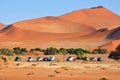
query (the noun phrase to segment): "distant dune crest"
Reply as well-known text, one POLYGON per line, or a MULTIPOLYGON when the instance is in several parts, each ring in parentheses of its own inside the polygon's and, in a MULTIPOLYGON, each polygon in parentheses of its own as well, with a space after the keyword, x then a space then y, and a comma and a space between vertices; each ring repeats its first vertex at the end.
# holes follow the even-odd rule
POLYGON ((6 25, 2 23, 0 23, 0 30, 4 28, 6 25))

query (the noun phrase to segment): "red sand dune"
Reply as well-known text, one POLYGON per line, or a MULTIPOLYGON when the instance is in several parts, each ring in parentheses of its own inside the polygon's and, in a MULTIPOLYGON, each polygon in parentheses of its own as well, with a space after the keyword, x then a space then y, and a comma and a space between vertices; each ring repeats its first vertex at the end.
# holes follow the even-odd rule
POLYGON ((4 28, 6 25, 2 23, 0 23, 0 30, 4 28))
POLYGON ((20 28, 33 31, 39 32, 54 33, 68 33, 83 32, 87 32, 85 31, 90 32, 94 31, 96 30, 92 27, 84 24, 80 24, 75 22, 65 20, 55 17, 50 16, 46 17, 35 19, 28 20, 15 23, 12 25, 18 28, 20 28))
POLYGON ((74 11, 70 13, 62 15, 61 17, 60 15, 60 18, 71 21, 80 23, 89 25, 95 27, 96 29, 105 28, 105 27, 108 28, 112 29, 119 26, 120 24, 120 17, 114 13, 107 9, 101 6, 97 6, 99 7, 88 8, 74 11))
MULTIPOLYGON (((53 17, 51 16, 40 18, 28 20, 26 20, 14 23, 13 24, 6 27, 0 31, 0 47, 9 47, 9 48, 18 46, 23 47, 32 48, 39 47, 43 48, 50 47, 58 47, 71 48, 71 47, 75 48, 79 47, 88 49, 106 46, 110 44, 107 44, 115 41, 113 40, 118 40, 120 39, 119 35, 120 31, 120 28, 118 27, 120 24, 120 17, 103 7, 99 6, 100 7, 95 7, 88 9, 84 9, 75 11, 58 17, 53 17)), ((120 43, 116 42, 115 45, 117 45, 120 43)))
POLYGON ((111 51, 114 50, 115 50, 115 49, 118 45, 119 43, 120 45, 120 40, 115 40, 113 41, 108 44, 103 46, 103 48, 105 48, 111 51))

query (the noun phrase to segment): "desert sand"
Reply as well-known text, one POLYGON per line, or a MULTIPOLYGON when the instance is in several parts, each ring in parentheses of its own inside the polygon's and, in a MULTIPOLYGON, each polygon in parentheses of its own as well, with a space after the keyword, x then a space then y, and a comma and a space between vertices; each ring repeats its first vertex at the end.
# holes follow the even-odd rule
POLYGON ((4 28, 6 25, 0 22, 0 30, 4 28))
MULTIPOLYGON (((4 63, 0 65, 0 80, 42 80, 40 79, 49 80, 81 80, 100 80, 100 78, 105 78, 109 80, 119 80, 120 76, 120 62, 118 61, 111 60, 107 58, 105 58, 108 55, 102 55, 105 59, 104 60, 103 62, 90 62, 76 61, 68 62, 62 61, 62 56, 60 55, 57 56, 60 60, 61 58, 61 61, 57 62, 56 61, 52 62, 26 62, 26 60, 27 56, 20 56, 25 59, 21 62, 17 62, 11 61, 8 63, 4 63), (18 64, 20 65, 17 65, 18 64)), ((93 55, 97 57, 99 55, 93 55)), ((42 56, 44 56, 43 54, 42 56)))

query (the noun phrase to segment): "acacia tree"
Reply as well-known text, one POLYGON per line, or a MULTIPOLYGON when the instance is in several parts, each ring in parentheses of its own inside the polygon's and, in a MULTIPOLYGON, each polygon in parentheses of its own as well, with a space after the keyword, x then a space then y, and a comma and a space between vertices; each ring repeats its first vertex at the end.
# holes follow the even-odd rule
POLYGON ((68 52, 66 49, 62 48, 60 48, 59 51, 59 53, 63 55, 63 61, 65 61, 65 55, 69 53, 68 52))
POLYGON ((13 51, 9 49, 3 48, 4 49, 0 49, 0 54, 6 55, 9 56, 13 56, 14 55, 13 51))
POLYGON ((77 49, 76 48, 75 53, 77 56, 77 57, 81 59, 84 55, 84 54, 83 50, 79 49, 77 49))
POLYGON ((22 54, 20 47, 15 47, 14 49, 13 47, 13 52, 16 54, 22 54))
POLYGON ((100 48, 96 49, 95 49, 91 52, 94 54, 106 54, 107 53, 107 49, 103 49, 100 48))

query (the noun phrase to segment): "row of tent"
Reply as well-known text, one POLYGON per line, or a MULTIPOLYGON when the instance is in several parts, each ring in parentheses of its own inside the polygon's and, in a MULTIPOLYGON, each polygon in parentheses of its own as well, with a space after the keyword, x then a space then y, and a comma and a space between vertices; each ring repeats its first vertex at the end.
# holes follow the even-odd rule
MULTIPOLYGON (((104 60, 100 57, 97 58, 93 57, 87 58, 89 57, 84 57, 80 58, 78 57, 74 59, 72 56, 70 56, 65 60, 68 61, 72 61, 79 60, 90 61, 88 60, 93 61, 100 61, 104 60)), ((55 56, 49 56, 51 57, 47 57, 41 58, 43 57, 38 57, 35 59, 31 57, 28 57, 27 61, 29 62, 38 61, 54 61, 56 59, 55 56)), ((14 61, 21 61, 22 59, 20 57, 16 57, 14 61)))

